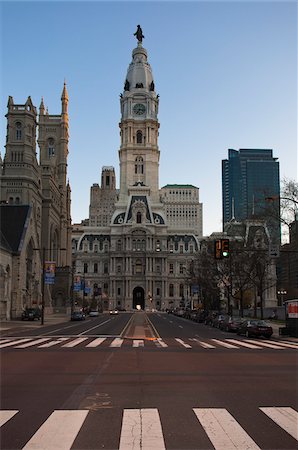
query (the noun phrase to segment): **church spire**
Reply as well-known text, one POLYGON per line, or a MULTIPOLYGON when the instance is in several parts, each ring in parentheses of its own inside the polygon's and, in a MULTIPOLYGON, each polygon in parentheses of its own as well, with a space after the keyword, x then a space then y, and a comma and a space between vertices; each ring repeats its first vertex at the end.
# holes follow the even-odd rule
POLYGON ((61 98, 62 102, 66 100, 67 102, 68 100, 68 94, 66 86, 66 80, 64 80, 64 85, 61 98))
POLYGON ((68 94, 66 86, 66 82, 64 79, 64 85, 61 97, 62 105, 62 113, 61 120, 67 122, 68 122, 68 103, 69 97, 68 99, 68 94))
POLYGON ((39 109, 39 113, 40 115, 44 115, 45 111, 45 109, 44 100, 42 96, 40 105, 39 109))

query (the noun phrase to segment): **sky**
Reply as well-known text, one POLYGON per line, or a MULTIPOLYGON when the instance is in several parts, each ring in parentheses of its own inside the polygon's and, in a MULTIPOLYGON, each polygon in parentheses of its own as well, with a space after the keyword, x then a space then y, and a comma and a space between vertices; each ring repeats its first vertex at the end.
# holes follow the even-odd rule
POLYGON ((24 104, 30 94, 34 105, 38 107, 42 96, 50 114, 61 114, 61 93, 66 79, 69 96, 69 129, 70 133, 68 171, 72 201, 71 213, 73 223, 79 223, 89 215, 90 186, 100 182, 102 166, 114 166, 119 188, 119 148, 120 94, 123 90, 127 70, 137 43, 133 34, 140 23, 144 34, 143 45, 148 50, 148 60, 152 68, 156 92, 160 95, 159 112, 160 131, 159 136, 160 161, 159 176, 160 187, 169 184, 192 184, 200 188, 200 200, 203 204, 203 235, 222 230, 221 160, 228 158, 228 148, 270 148, 280 164, 280 178, 297 179, 297 1, 162 1, 158 2, 132 1, 90 1, 49 1, 16 1, 0 2, 1 26, 1 65, 0 148, 3 159, 5 148, 7 100, 10 94, 16 104, 24 104))

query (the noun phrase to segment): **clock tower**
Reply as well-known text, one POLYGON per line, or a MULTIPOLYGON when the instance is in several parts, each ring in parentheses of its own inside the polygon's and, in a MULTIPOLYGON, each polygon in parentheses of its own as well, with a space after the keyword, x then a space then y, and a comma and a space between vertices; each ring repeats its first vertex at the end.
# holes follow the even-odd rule
POLYGON ((159 160, 160 154, 158 146, 158 133, 159 125, 157 117, 158 113, 158 96, 155 91, 155 87, 151 68, 147 58, 147 51, 142 45, 142 41, 138 39, 138 44, 132 53, 132 60, 128 68, 123 91, 120 95, 121 113, 120 131, 121 141, 119 153, 120 167, 120 183, 119 202, 118 206, 126 204, 129 198, 133 194, 136 187, 141 188, 143 195, 149 196, 152 203, 159 203, 159 160))

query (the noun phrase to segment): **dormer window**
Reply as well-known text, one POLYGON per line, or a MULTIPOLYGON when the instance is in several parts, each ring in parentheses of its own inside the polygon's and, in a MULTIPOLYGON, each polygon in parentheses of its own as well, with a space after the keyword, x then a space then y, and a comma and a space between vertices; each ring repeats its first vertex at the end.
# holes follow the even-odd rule
POLYGON ((22 138, 22 124, 20 122, 16 122, 16 140, 21 140, 22 138))
POLYGON ((143 86, 144 88, 143 83, 136 83, 136 88, 143 88, 143 86))
POLYGON ((140 224, 141 222, 142 224, 142 215, 140 211, 138 211, 136 215, 136 223, 140 224))
POLYGON ((48 139, 48 155, 49 157, 53 157, 55 154, 55 150, 54 145, 55 147, 55 142, 53 138, 49 138, 51 139, 48 139))

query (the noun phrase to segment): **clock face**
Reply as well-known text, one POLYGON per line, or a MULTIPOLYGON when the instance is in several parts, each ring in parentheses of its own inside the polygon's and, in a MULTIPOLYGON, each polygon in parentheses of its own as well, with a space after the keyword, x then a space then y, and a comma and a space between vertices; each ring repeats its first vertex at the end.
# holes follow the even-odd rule
POLYGON ((143 115, 145 113, 146 109, 145 105, 143 104, 135 104, 133 107, 133 112, 137 115, 143 115))

